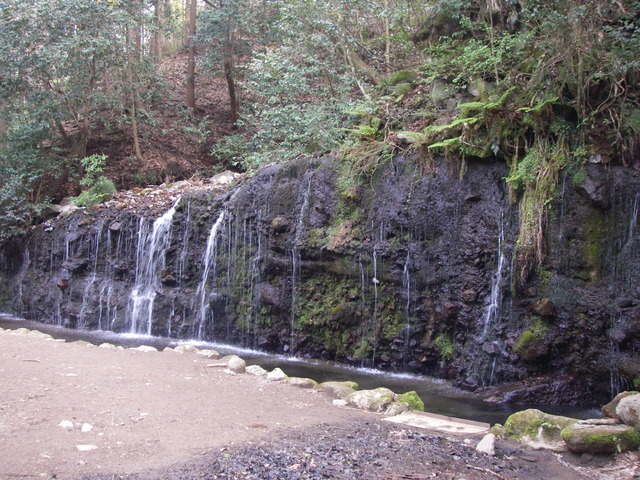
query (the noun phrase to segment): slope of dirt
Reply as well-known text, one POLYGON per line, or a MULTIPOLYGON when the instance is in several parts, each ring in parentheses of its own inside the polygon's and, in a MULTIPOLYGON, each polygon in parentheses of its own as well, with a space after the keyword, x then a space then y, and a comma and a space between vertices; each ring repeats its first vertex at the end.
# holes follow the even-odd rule
POLYGON ((186 55, 180 52, 165 60, 158 70, 160 80, 155 102, 143 105, 144 117, 139 124, 139 136, 143 162, 136 158, 130 125, 119 125, 111 130, 98 128, 99 136, 91 141, 87 154, 98 153, 108 155, 106 175, 113 180, 120 189, 185 179, 197 174, 213 173, 215 160, 210 156, 211 147, 223 136, 233 132, 230 120, 228 95, 224 78, 198 74, 196 83, 197 97, 196 109, 192 111, 186 107, 186 55))

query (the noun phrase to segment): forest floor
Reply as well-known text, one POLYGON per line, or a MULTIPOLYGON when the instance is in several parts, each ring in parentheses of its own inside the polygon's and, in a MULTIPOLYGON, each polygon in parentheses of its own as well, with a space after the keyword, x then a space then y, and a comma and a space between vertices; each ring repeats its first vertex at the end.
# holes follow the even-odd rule
POLYGON ((382 415, 336 406, 324 394, 249 375, 230 375, 201 355, 102 348, 82 342, 51 341, 32 333, 19 335, 9 329, 0 333, 0 479, 139 480, 236 479, 470 479, 612 479, 633 478, 633 457, 582 457, 527 450, 499 440, 494 458, 474 452, 479 438, 448 436, 382 421, 382 415))

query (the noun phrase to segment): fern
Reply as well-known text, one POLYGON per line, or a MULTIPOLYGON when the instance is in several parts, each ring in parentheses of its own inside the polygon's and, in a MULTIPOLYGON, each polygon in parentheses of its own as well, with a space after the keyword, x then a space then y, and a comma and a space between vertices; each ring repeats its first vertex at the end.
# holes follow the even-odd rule
POLYGON ((459 146, 460 144, 460 137, 454 137, 456 138, 451 138, 443 141, 432 144, 428 146, 429 149, 436 148, 446 148, 454 146, 459 146))

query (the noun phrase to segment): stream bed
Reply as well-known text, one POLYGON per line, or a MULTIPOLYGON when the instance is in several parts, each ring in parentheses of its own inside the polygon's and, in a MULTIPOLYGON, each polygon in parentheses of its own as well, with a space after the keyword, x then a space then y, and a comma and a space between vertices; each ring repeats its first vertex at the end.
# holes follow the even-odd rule
POLYGON ((447 381, 429 377, 348 366, 325 361, 270 354, 241 348, 230 345, 199 341, 191 341, 139 334, 120 334, 109 331, 78 329, 72 329, 20 319, 7 314, 0 314, 0 327, 9 330, 24 328, 40 331, 70 342, 77 341, 86 341, 96 345, 106 342, 129 348, 145 345, 152 346, 161 350, 166 347, 174 347, 179 344, 188 343, 200 348, 212 348, 217 350, 223 355, 238 354, 250 365, 259 365, 268 370, 278 367, 290 376, 311 378, 319 382, 328 381, 356 381, 361 390, 386 387, 397 393, 415 390, 424 402, 426 412, 484 422, 492 424, 503 423, 510 414, 528 408, 537 408, 549 413, 570 416, 577 418, 592 418, 601 416, 600 410, 579 408, 574 406, 506 404, 487 403, 471 393, 455 388, 447 381))

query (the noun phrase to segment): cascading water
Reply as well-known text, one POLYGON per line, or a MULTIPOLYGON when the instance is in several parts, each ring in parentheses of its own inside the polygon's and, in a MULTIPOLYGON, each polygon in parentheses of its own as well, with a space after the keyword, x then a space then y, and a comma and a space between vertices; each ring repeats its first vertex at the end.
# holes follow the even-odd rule
POLYGON ((302 241, 304 230, 304 225, 309 205, 311 195, 312 175, 310 175, 308 179, 306 188, 303 193, 303 198, 300 210, 297 217, 295 234, 293 246, 291 250, 292 267, 291 286, 291 304, 290 351, 293 355, 296 345, 296 335, 295 324, 296 316, 297 284, 300 274, 300 268, 301 258, 300 249, 302 245, 302 241))
POLYGON ((165 255, 170 243, 172 221, 180 200, 179 197, 171 208, 154 222, 150 229, 147 220, 143 218, 140 219, 138 231, 138 242, 136 254, 136 267, 135 284, 130 296, 130 305, 129 332, 134 333, 152 334, 153 322, 153 307, 157 292, 161 285, 161 273, 165 267, 165 255))
POLYGON ((411 310, 411 286, 410 265, 411 259, 410 250, 407 248, 407 255, 403 266, 402 281, 402 285, 404 296, 404 317, 406 324, 404 328, 403 356, 402 357, 403 367, 406 369, 408 361, 412 331, 411 310))
POLYGON ((78 317, 77 328, 86 328, 88 322, 94 313, 90 306, 92 302, 91 301, 94 295, 94 286, 98 279, 98 274, 97 269, 100 256, 100 241, 102 237, 102 231, 104 223, 104 217, 97 222, 95 233, 90 239, 88 248, 89 256, 92 260, 91 271, 89 278, 86 282, 82 298, 82 303, 78 317))
POLYGON ((489 302, 485 308, 482 320, 482 329, 480 337, 478 339, 479 343, 483 343, 487 338, 500 315, 500 309, 502 300, 501 285, 503 277, 503 270, 505 262, 505 257, 503 249, 504 237, 504 225, 503 216, 501 215, 499 226, 498 245, 497 250, 498 260, 496 270, 493 276, 490 295, 489 302))
POLYGON ((498 365, 499 352, 504 349, 504 345, 499 343, 494 332, 495 328, 498 324, 501 317, 502 294, 501 287, 503 279, 506 258, 504 250, 504 215, 501 213, 498 226, 497 265, 492 277, 489 298, 479 322, 480 332, 477 338, 473 340, 476 352, 473 359, 470 363, 469 372, 474 379, 484 386, 491 386, 495 380, 495 372, 498 365))
POLYGON ((205 330, 209 321, 210 305, 209 292, 208 288, 210 273, 212 279, 212 283, 215 282, 216 269, 217 265, 216 260, 216 254, 218 237, 218 233, 226 215, 226 210, 223 209, 216 220, 213 224, 210 230, 205 251, 202 258, 202 263, 203 269, 200 282, 196 292, 196 298, 198 302, 198 329, 196 335, 198 339, 203 339, 205 334, 205 330))

